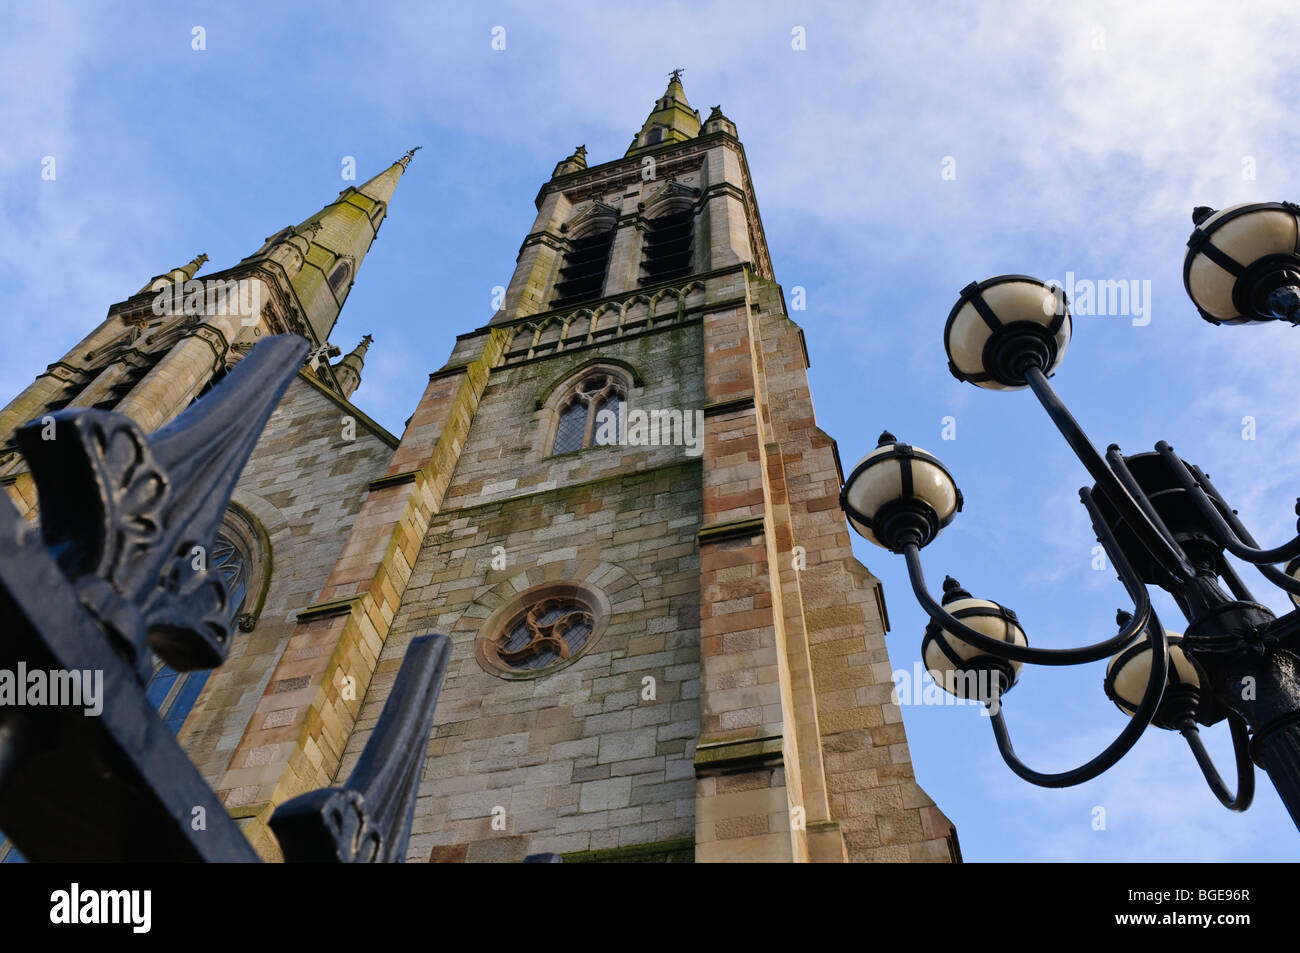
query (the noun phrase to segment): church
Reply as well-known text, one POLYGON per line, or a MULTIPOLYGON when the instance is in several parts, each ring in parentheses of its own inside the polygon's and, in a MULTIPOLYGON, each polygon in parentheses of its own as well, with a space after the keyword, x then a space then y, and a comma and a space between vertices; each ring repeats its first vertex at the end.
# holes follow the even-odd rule
MULTIPOLYGON (((536 213, 495 316, 457 336, 399 436, 386 431, 357 404, 371 337, 352 335, 348 352, 330 342, 346 299, 406 174, 419 174, 414 150, 225 269, 199 277, 206 255, 149 280, 0 411, 0 480, 18 511, 39 522, 34 482, 11 436, 20 424, 66 406, 114 409, 152 432, 201 399, 264 335, 300 334, 310 354, 273 415, 240 479, 208 559, 227 579, 237 635, 224 665, 183 673, 156 661, 149 699, 264 860, 281 859, 268 819, 279 803, 347 776, 371 733, 410 640, 435 631, 455 644, 428 747, 407 862, 518 862, 535 853, 558 853, 565 862, 959 862, 955 828, 916 783, 884 638, 889 623, 880 582, 854 558, 838 497, 844 473, 834 440, 817 427, 807 374, 810 356, 774 273, 738 127, 716 106, 702 119, 675 73, 623 156, 590 166, 583 146, 558 163, 535 197, 536 213)), ((22 859, 4 842, 0 862, 22 859)))

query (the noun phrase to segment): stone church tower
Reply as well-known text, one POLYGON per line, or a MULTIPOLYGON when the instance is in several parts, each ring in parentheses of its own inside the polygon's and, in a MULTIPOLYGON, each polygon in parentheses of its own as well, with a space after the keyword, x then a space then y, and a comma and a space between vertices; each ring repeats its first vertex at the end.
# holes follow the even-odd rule
MULTIPOLYGON (((243 284, 235 315, 154 315, 160 288, 190 289, 203 257, 150 283, 0 413, 0 437, 56 405, 114 406, 152 429, 177 415, 264 333, 302 333, 316 348, 271 421, 236 491, 221 539, 243 604, 231 660, 208 676, 159 670, 157 700, 197 764, 264 857, 279 854, 266 823, 276 804, 347 776, 374 726, 410 639, 432 631, 451 635, 455 649, 433 726, 408 861, 518 861, 535 852, 559 852, 568 861, 945 861, 959 859, 953 827, 915 782, 899 709, 892 701, 884 602, 878 581, 854 559, 837 498, 843 475, 834 442, 815 425, 802 331, 784 312, 738 130, 717 106, 702 120, 675 74, 623 157, 591 167, 581 146, 545 182, 501 307, 488 324, 459 335, 447 363, 433 374, 399 441, 352 405, 370 338, 340 360, 327 339, 411 154, 213 279, 243 284)), ((23 462, 11 452, 0 461, 9 496, 35 519, 23 462)))

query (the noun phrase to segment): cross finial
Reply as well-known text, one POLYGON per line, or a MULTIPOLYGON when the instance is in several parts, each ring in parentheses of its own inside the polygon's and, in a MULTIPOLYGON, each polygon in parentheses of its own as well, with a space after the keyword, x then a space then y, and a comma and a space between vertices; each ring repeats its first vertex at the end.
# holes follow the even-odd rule
POLYGON ((675 81, 680 82, 681 78, 680 74, 684 72, 686 68, 675 68, 670 75, 670 82, 675 81))

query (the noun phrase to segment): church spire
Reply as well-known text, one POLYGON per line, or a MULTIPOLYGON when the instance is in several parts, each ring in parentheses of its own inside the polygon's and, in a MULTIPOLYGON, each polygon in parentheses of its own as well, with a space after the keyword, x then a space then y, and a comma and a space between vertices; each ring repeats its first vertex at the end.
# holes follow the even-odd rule
POLYGON ((201 253, 185 265, 153 278, 136 294, 144 293, 162 287, 157 283, 161 282, 165 285, 183 283, 190 280, 209 259, 206 253, 201 253))
POLYGON ((292 228, 286 228, 252 257, 276 259, 284 266, 297 299, 301 303, 318 342, 326 342, 363 260, 378 232, 398 183, 419 147, 415 147, 382 171, 359 186, 345 188, 334 201, 292 228))
POLYGON ((685 141, 700 135, 701 119, 698 110, 692 109, 687 99, 681 80, 682 67, 672 70, 666 92, 654 103, 654 108, 625 155, 631 155, 644 148, 667 142, 685 141))
POLYGON ((357 346, 337 363, 333 367, 335 378, 343 392, 344 397, 350 398, 360 384, 365 355, 373 340, 371 334, 366 334, 357 346))
MULTIPOLYGON (((419 147, 414 147, 385 169, 358 187, 349 187, 340 192, 336 200, 302 222, 296 229, 300 231, 316 223, 336 225, 357 217, 345 208, 349 203, 355 206, 367 204, 364 200, 369 199, 370 208, 366 210, 373 214, 377 209, 386 214, 386 207, 395 191, 398 182, 410 163, 419 147), (354 196, 361 196, 362 200, 349 202, 354 196)), ((379 227, 376 221, 375 230, 379 227)))
POLYGON ((588 167, 586 155, 586 144, 576 147, 573 153, 559 163, 553 173, 552 178, 571 173, 584 170, 588 167))

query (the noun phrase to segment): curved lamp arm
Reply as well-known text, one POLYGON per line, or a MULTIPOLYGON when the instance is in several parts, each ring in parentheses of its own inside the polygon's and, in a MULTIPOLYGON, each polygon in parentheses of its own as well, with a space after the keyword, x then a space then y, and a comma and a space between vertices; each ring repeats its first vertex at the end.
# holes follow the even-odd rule
POLYGON ((1099 755, 1077 768, 1063 772, 1050 774, 1038 772, 1026 766, 1016 755, 1008 734, 1002 707, 994 713, 990 705, 992 725, 999 752, 1012 771, 1026 781, 1042 787, 1066 787, 1083 783, 1096 777, 1117 763, 1134 745, 1152 721, 1163 695, 1168 665, 1168 653, 1165 632, 1153 610, 1150 624, 1147 629, 1148 643, 1152 651, 1152 667, 1142 701, 1123 730, 1099 755))
POLYGON ((1190 580, 1196 574, 1177 544, 1164 535, 1126 488, 1123 481, 1107 464, 1051 386, 1041 369, 1032 365, 1024 371, 1026 380, 1053 422, 1106 497, 1145 547, 1168 574, 1178 581, 1190 580))
MULTIPOLYGON (((1211 527, 1217 542, 1235 556, 1253 564, 1268 564, 1286 561, 1300 554, 1300 535, 1285 544, 1268 550, 1258 549, 1249 535, 1234 517, 1232 526, 1213 504, 1202 485, 1205 476, 1198 471, 1195 477, 1166 441, 1156 443, 1156 449, 1195 504, 1201 515, 1211 527)), ((1271 580, 1281 585, 1272 575, 1265 573, 1271 580)), ((1285 574, 1277 573, 1285 579, 1285 574)))
POLYGON ((1267 565, 1256 565, 1256 569, 1270 581, 1288 593, 1300 595, 1300 581, 1287 575, 1273 566, 1267 565))
MULTIPOLYGON (((1226 514, 1225 521, 1240 541, 1251 547, 1258 548, 1257 542, 1214 486, 1207 476, 1199 467, 1192 465, 1189 469, 1211 499, 1218 503, 1226 514)), ((1287 592, 1296 595, 1300 595, 1300 580, 1293 578, 1274 566, 1266 564, 1254 564, 1256 569, 1272 583, 1287 592)))
POLYGON ((957 638, 997 658, 1046 665, 1076 665, 1107 658, 1131 643, 1147 623, 1152 612, 1146 588, 1131 567, 1109 529, 1101 519, 1089 490, 1080 489, 1080 496, 1088 510, 1099 539, 1110 556, 1134 605, 1132 617, 1115 636, 1089 646, 1067 649, 1046 649, 1017 645, 994 639, 973 629, 950 614, 928 591, 917 544, 906 542, 903 549, 913 590, 921 606, 936 623, 957 638))
POLYGON ((1237 770, 1237 792, 1234 796, 1220 776, 1204 746, 1194 719, 1189 714, 1177 728, 1186 740, 1210 788, 1221 803, 1230 810, 1239 812, 1244 811, 1251 805, 1254 793, 1254 766, 1248 753, 1249 731, 1243 719, 1235 713, 1230 712, 1228 716, 1237 770))

